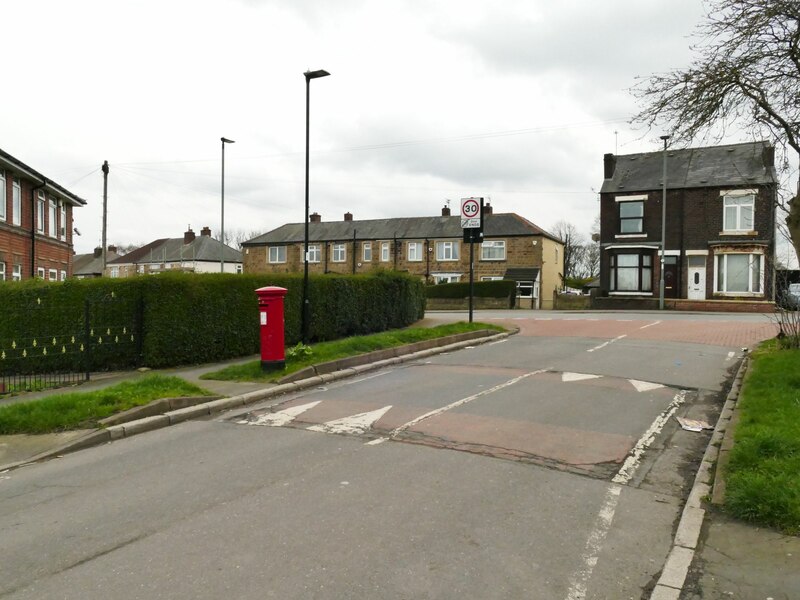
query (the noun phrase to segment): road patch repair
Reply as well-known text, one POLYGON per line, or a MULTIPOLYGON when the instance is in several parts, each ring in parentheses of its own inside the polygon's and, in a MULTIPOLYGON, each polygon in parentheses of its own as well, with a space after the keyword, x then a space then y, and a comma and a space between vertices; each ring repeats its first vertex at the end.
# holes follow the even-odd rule
MULTIPOLYGON (((30 444, 30 451, 21 450, 17 454, 8 452, 14 462, 0 465, 0 473, 43 460, 60 457, 65 454, 153 430, 177 424, 190 419, 205 418, 221 412, 280 397, 286 394, 320 386, 324 384, 364 373, 407 362, 420 360, 437 354, 450 352, 476 345, 499 341, 519 332, 517 327, 505 332, 483 330, 458 334, 347 358, 317 366, 318 370, 311 370, 314 374, 293 382, 281 383, 248 393, 225 398, 165 399, 109 417, 104 426, 98 429, 46 437, 44 441, 40 437, 35 444, 30 444)), ((25 443, 15 439, 4 442, 22 447, 25 443)), ((37 436, 23 436, 31 439, 37 436)), ((4 436, 17 438, 22 436, 4 436)))

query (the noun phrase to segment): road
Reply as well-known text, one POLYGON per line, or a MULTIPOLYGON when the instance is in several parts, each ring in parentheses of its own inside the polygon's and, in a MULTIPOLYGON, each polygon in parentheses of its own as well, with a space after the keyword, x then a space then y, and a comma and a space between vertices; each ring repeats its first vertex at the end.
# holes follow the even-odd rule
MULTIPOLYGON (((477 313, 477 318, 518 326, 521 333, 499 343, 477 346, 353 378, 211 419, 184 423, 0 475, 0 598, 467 598, 620 599, 645 597, 669 551, 675 524, 709 434, 681 430, 674 415, 713 422, 744 349, 775 333, 767 317, 755 315, 570 314, 514 311, 477 313)), ((436 314, 437 320, 457 320, 464 314, 436 314)))

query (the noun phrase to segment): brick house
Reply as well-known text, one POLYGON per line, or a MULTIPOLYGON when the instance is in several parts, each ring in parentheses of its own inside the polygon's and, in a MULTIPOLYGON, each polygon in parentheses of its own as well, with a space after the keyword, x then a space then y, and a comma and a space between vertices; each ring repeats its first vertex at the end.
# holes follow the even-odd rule
POLYGON ((0 149, 0 281, 9 280, 17 281, 37 277, 53 281, 62 281, 72 274, 73 238, 73 207, 85 206, 86 201, 73 194, 4 151, 0 149))
POLYGON ((199 236, 190 228, 184 233, 182 238, 162 238, 154 241, 115 259, 107 261, 105 275, 114 278, 128 277, 140 274, 155 274, 170 270, 200 273, 219 273, 221 260, 224 256, 224 273, 242 273, 242 253, 213 238, 209 227, 203 227, 199 236))
MULTIPOLYGON (((80 279, 85 278, 95 278, 103 276, 103 268, 102 247, 96 247, 92 253, 88 254, 76 254, 73 258, 73 276, 80 279)), ((106 263, 116 259, 120 256, 117 252, 117 247, 113 245, 108 245, 106 255, 106 263)))
MULTIPOLYGON (((664 304, 678 309, 767 310, 773 297, 773 281, 777 180, 774 164, 774 149, 768 141, 667 151, 666 240, 664 251, 664 304)), ((652 308, 660 293, 661 258, 663 151, 617 156, 610 154, 604 155, 604 180, 601 190, 601 230, 600 305, 636 308, 652 308)))
MULTIPOLYGON (((420 276, 428 283, 469 281, 469 244, 464 244, 459 216, 451 216, 449 207, 443 207, 441 216, 382 219, 355 221, 349 211, 339 222, 322 222, 321 215, 311 214, 309 226, 309 272, 313 274, 334 273, 359 274, 382 268, 406 272, 420 276)), ((553 293, 560 287, 563 270, 563 242, 520 216, 512 213, 492 214, 492 206, 486 205, 484 216, 484 242, 474 246, 474 280, 512 279, 517 281, 520 307, 553 308, 553 293)), ((304 272, 304 223, 287 224, 243 243, 245 273, 281 273, 304 272)))

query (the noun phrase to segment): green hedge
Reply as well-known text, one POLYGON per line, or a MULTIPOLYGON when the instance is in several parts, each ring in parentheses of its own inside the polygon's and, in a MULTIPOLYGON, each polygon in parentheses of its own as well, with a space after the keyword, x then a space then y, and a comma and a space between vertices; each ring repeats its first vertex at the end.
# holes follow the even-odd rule
MULTIPOLYGON (((516 282, 509 280, 496 280, 488 281, 474 282, 474 297, 489 298, 512 298, 516 296, 516 282)), ((458 282, 426 286, 425 291, 427 298, 463 299, 469 297, 469 282, 458 282)))
MULTIPOLYGON (((296 344, 301 336, 302 275, 243 275, 166 273, 155 276, 115 279, 70 280, 62 284, 37 281, 0 284, 0 374, 54 370, 113 369, 137 366, 161 367, 208 362, 259 352, 259 320, 255 289, 269 285, 287 288, 285 304, 285 337, 287 345, 296 344), (84 326, 87 309, 90 315, 90 330, 84 326)), ((311 310, 310 337, 314 340, 327 340, 406 326, 424 316, 424 285, 416 278, 398 273, 383 272, 364 276, 311 275, 308 282, 311 310)))

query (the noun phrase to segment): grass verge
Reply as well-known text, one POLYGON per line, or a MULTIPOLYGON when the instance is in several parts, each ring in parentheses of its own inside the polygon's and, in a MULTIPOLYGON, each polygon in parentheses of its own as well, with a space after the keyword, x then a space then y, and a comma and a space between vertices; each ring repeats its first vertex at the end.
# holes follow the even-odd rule
POLYGON ((102 390, 60 394, 42 399, 18 403, 0 407, 0 434, 37 434, 96 427, 99 420, 121 411, 147 404, 156 399, 176 397, 211 395, 207 391, 179 378, 152 374, 130 381, 126 381, 102 390))
POLYGON ((800 350, 779 349, 776 340, 766 343, 753 353, 751 365, 739 401, 740 419, 734 434, 734 443, 727 472, 725 507, 728 512, 743 520, 776 528, 785 533, 795 535, 800 533, 800 430, 800 350))
POLYGON ((203 374, 200 379, 255 382, 268 382, 275 381, 286 375, 311 365, 417 342, 467 332, 482 330, 506 331, 504 328, 491 324, 458 322, 430 328, 408 328, 361 336, 357 336, 315 344, 310 347, 310 353, 290 357, 287 353, 285 370, 274 372, 262 372, 259 360, 239 365, 233 365, 219 371, 203 374))

